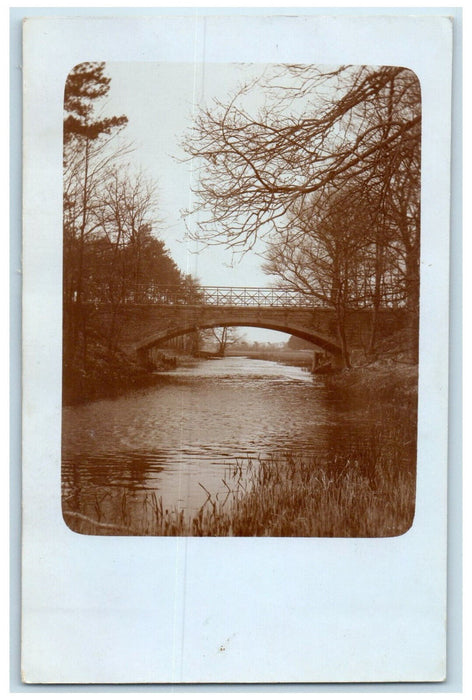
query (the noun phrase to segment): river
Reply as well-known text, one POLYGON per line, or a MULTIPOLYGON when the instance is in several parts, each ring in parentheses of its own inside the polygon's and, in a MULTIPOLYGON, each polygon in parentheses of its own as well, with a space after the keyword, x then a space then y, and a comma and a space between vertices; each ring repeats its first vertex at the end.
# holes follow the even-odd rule
POLYGON ((241 357, 230 357, 204 361, 163 374, 158 385, 117 398, 100 400, 77 406, 65 407, 63 412, 62 479, 63 509, 111 527, 123 518, 122 507, 123 497, 134 502, 138 511, 145 495, 153 494, 162 499, 163 508, 183 510, 187 516, 196 513, 209 496, 223 498, 234 464, 244 465, 247 460, 287 451, 309 454, 324 452, 349 439, 360 430, 356 408, 339 404, 332 392, 328 392, 322 380, 297 367, 241 357))

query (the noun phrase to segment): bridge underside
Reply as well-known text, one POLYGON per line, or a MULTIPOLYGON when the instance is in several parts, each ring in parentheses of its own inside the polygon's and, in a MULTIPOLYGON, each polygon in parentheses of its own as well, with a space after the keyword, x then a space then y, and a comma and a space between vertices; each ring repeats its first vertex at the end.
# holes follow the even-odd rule
POLYGON ((164 344, 175 337, 225 325, 229 327, 254 327, 277 331, 298 337, 311 343, 317 347, 332 355, 336 363, 341 363, 342 355, 340 347, 331 340, 310 329, 302 328, 292 325, 264 322, 232 320, 226 323, 219 321, 209 321, 161 331, 144 341, 136 345, 134 349, 138 356, 144 356, 147 351, 154 347, 164 344))

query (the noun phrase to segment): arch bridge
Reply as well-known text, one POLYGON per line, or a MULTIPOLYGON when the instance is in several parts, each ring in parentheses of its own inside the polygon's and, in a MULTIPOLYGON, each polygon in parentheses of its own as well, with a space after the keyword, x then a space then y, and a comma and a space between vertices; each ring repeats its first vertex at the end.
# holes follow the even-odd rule
MULTIPOLYGON (((311 296, 286 288, 260 287, 225 287, 217 286, 195 287, 169 287, 151 286, 137 288, 124 301, 120 309, 121 347, 125 352, 137 354, 141 361, 145 362, 151 349, 161 345, 178 336, 214 327, 258 327, 283 332, 306 340, 331 355, 336 365, 342 364, 342 355, 338 337, 335 311, 319 303, 311 296)), ((406 316, 402 299, 384 290, 382 308, 379 313, 378 322, 379 336, 386 336, 403 326, 406 316)), ((372 312, 368 307, 360 307, 347 312, 346 323, 346 335, 350 347, 361 347, 367 344, 371 328, 372 312)), ((107 313, 106 304, 100 303, 101 311, 106 317, 107 313)))

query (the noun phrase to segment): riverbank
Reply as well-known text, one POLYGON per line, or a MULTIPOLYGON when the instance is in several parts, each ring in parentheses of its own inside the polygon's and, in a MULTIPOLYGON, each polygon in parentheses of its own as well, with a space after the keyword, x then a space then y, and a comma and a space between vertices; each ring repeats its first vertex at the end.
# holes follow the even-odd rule
MULTIPOLYGON (((167 353, 164 349, 156 355, 157 359, 144 368, 127 355, 116 351, 111 359, 107 350, 99 344, 90 344, 89 352, 85 370, 78 363, 64 364, 63 373, 63 405, 72 405, 104 398, 113 398, 141 388, 151 387, 160 383, 167 373, 180 366, 190 366, 209 359, 221 359, 217 354, 202 351, 196 357, 173 350, 167 353)), ((367 360, 359 350, 353 353, 353 367, 348 371, 339 370, 329 371, 325 374, 336 384, 337 378, 341 378, 338 382, 339 387, 346 384, 352 388, 362 377, 377 376, 383 381, 393 372, 407 372, 413 366, 399 360, 398 341, 393 348, 385 352, 385 359, 380 361, 367 360)), ((241 356, 256 360, 274 362, 289 366, 300 367, 308 372, 312 371, 313 357, 313 350, 293 350, 276 348, 271 350, 228 351, 226 357, 241 356)))
POLYGON ((335 394, 340 406, 359 405, 359 416, 370 422, 371 428, 361 444, 341 444, 329 454, 309 459, 289 454, 258 466, 250 471, 253 487, 237 494, 228 517, 208 512, 192 525, 196 534, 208 534, 214 527, 221 533, 221 519, 229 534, 250 535, 342 537, 388 537, 401 535, 409 529, 414 519, 416 490, 417 367, 407 366, 387 366, 379 363, 372 366, 343 372, 320 379, 335 394))
MULTIPOLYGON (((290 366, 294 366, 310 370, 313 362, 313 350, 296 350, 274 349, 275 350, 253 351, 245 351, 238 354, 240 354, 251 359, 275 362, 290 366)), ((229 357, 238 353, 229 351, 226 355, 229 357)))
POLYGON ((380 364, 315 379, 339 406, 339 413, 348 412, 350 418, 366 424, 366 431, 356 441, 343 439, 343 435, 325 453, 308 456, 288 451, 268 459, 241 461, 229 465, 221 480, 224 488, 218 495, 209 491, 203 480, 200 486, 208 498, 196 516, 189 516, 182 508, 165 509, 157 492, 144 494, 137 509, 136 496, 123 492, 120 503, 123 518, 121 525, 111 525, 101 513, 99 520, 72 512, 65 514, 70 527, 86 534, 237 536, 390 537, 404 534, 412 524, 415 509, 417 372, 415 367, 404 365, 384 365, 380 364), (139 511, 139 520, 131 515, 139 511))
POLYGON ((168 357, 164 352, 160 361, 151 366, 144 368, 124 353, 116 352, 111 359, 105 349, 99 346, 94 346, 87 361, 86 369, 65 363, 63 369, 63 406, 79 404, 105 398, 114 398, 135 390, 154 386, 162 382, 167 372, 170 372, 178 366, 185 366, 196 364, 199 360, 188 355, 181 355, 174 353, 168 357))
MULTIPOLYGON (((396 348, 387 350, 377 358, 367 358, 363 351, 356 350, 351 353, 352 366, 349 370, 335 369, 330 372, 320 372, 320 374, 328 374, 333 377, 345 377, 348 371, 351 377, 351 383, 354 383, 354 378, 359 379, 366 371, 375 377, 377 373, 386 380, 388 374, 401 376, 416 371, 417 364, 408 360, 408 353, 402 348, 396 348)), ((311 372, 313 367, 313 350, 296 350, 274 349, 261 351, 227 352, 228 357, 240 354, 252 359, 275 362, 289 366, 296 366, 311 372)), ((342 379, 341 384, 346 380, 342 379)))

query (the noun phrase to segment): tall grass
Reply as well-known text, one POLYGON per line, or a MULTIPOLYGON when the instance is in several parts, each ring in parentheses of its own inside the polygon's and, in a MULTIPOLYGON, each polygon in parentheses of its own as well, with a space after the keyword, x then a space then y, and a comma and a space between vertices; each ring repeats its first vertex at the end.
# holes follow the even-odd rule
POLYGON ((140 505, 123 490, 119 523, 115 526, 98 519, 88 518, 65 511, 66 520, 72 528, 86 534, 174 535, 209 536, 386 537, 399 535, 407 531, 413 521, 415 498, 415 472, 396 460, 393 454, 385 455, 377 443, 352 449, 348 456, 335 455, 305 458, 299 455, 287 454, 265 460, 253 460, 235 465, 222 481, 228 489, 224 497, 207 492, 207 500, 196 515, 186 515, 183 509, 164 509, 160 498, 153 492, 143 496, 140 505), (235 472, 239 472, 239 478, 235 479, 235 472), (136 519, 137 510, 141 517, 136 519))
POLYGON ((266 459, 240 461, 228 467, 222 479, 222 491, 213 495, 201 484, 206 500, 196 515, 177 508, 164 509, 162 499, 152 492, 139 496, 123 491, 118 501, 105 491, 95 497, 95 512, 88 516, 64 508, 65 520, 73 530, 86 534, 181 536, 388 537, 404 534, 413 522, 415 507, 416 473, 416 378, 414 370, 407 370, 401 374, 381 371, 376 374, 371 371, 328 380, 327 386, 335 393, 342 406, 360 401, 360 415, 368 427, 364 434, 332 448, 324 453, 310 456, 289 452, 266 459))

